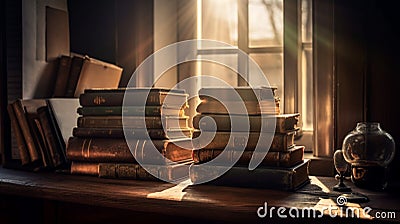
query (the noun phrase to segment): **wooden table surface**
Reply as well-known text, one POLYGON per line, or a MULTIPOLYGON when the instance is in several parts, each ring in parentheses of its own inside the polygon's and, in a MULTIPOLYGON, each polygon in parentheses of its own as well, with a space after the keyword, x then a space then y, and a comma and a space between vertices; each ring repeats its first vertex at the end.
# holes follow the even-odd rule
MULTIPOLYGON (((190 220, 208 220, 218 222, 247 222, 252 223, 256 222, 267 223, 270 219, 273 224, 279 221, 289 221, 279 218, 276 213, 271 217, 259 218, 256 211, 267 202, 268 208, 272 207, 299 208, 326 206, 331 205, 336 206, 335 202, 338 194, 329 190, 337 181, 330 177, 317 177, 311 176, 311 183, 303 188, 296 192, 289 192, 276 190, 243 188, 205 185, 190 185, 190 181, 185 181, 177 185, 160 182, 108 179, 86 176, 81 176, 58 173, 36 173, 0 168, 0 195, 11 195, 96 206, 149 213, 160 216, 164 215, 188 218, 190 220)), ((355 190, 368 196, 370 202, 349 206, 369 207, 373 210, 369 214, 373 216, 378 212, 392 212, 397 216, 394 218, 379 219, 380 222, 399 222, 400 218, 399 208, 400 204, 399 196, 385 192, 374 192, 356 188, 351 182, 345 182, 355 190)), ((354 223, 376 221, 377 218, 364 217, 354 220, 354 223)), ((335 220, 327 215, 317 221, 318 224, 323 219, 330 221, 335 220)), ((303 222, 304 220, 291 218, 290 222, 303 222)), ((354 219, 345 219, 349 221, 354 219)))

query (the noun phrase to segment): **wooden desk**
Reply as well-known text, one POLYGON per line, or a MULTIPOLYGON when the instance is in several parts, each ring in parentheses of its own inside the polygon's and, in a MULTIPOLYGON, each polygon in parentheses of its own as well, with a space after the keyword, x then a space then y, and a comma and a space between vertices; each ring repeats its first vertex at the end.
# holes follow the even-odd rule
MULTIPOLYGON (((121 223, 126 220, 142 223, 183 223, 220 222, 273 223, 282 222, 297 223, 314 222, 337 223, 339 219, 326 216, 321 218, 297 219, 292 218, 282 219, 276 213, 271 217, 259 218, 256 210, 267 202, 269 208, 273 206, 289 208, 294 207, 299 208, 320 206, 335 201, 335 194, 329 200, 323 191, 328 191, 337 182, 333 178, 325 177, 311 177, 312 183, 296 192, 286 192, 274 190, 241 188, 204 185, 190 186, 188 181, 177 185, 167 183, 142 181, 105 179, 92 177, 53 173, 34 173, 0 168, 0 213, 3 221, 34 220, 45 223, 121 223)), ((370 216, 380 212, 394 212, 396 218, 386 219, 379 219, 380 222, 399 222, 400 218, 399 207, 399 197, 380 192, 373 192, 356 189, 351 183, 347 183, 355 190, 365 194, 370 198, 370 202, 359 205, 363 208, 367 206, 371 207, 370 216)), ((372 223, 378 219, 361 218, 363 219, 344 219, 347 221, 372 223)), ((339 220, 344 221, 343 217, 339 220)))

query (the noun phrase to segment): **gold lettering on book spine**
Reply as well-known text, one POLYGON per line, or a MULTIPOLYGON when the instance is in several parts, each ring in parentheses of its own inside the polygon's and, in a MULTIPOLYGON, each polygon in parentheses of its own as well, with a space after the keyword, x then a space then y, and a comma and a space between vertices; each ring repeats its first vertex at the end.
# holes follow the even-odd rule
POLYGON ((96 105, 100 105, 106 102, 106 99, 100 96, 96 96, 93 100, 93 103, 96 105))

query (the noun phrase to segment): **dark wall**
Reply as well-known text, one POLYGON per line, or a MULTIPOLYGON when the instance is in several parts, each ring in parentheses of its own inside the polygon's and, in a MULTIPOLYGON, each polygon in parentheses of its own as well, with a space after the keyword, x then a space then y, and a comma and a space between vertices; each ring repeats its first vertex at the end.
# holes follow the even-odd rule
POLYGON ((153 1, 145 0, 103 0, 99 1, 93 0, 68 0, 68 8, 70 21, 71 51, 74 52, 84 54, 119 65, 123 68, 123 72, 119 86, 126 86, 132 74, 138 65, 153 52, 153 1))
MULTIPOLYGON (((400 15, 396 6, 390 1, 368 0, 354 0, 350 1, 342 0, 335 0, 335 38, 337 89, 337 102, 338 112, 337 116, 338 130, 337 144, 341 143, 345 135, 353 129, 358 121, 380 122, 382 128, 393 136, 397 145, 400 145, 400 129, 397 121, 398 113, 396 109, 399 95, 398 91, 399 61, 400 44, 398 44, 400 15)), ((391 165, 391 177, 400 177, 400 149, 391 165)))
POLYGON ((68 7, 70 23, 70 42, 71 51, 76 53, 85 54, 112 63, 116 63, 116 27, 115 2, 108 0, 97 1, 95 0, 68 0, 68 7))

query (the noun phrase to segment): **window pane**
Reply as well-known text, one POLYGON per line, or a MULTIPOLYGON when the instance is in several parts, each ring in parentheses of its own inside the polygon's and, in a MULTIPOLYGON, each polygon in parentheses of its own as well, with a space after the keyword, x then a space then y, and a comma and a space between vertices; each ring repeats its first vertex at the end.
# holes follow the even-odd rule
POLYGON ((255 47, 278 46, 282 46, 283 34, 283 0, 249 0, 248 12, 249 20, 249 47, 255 47))
MULTIPOLYGON (((203 39, 208 39, 220 41, 227 43, 234 46, 237 46, 238 38, 238 7, 237 0, 202 0, 201 17, 201 26, 202 30, 200 38, 203 39)), ((207 48, 206 46, 202 46, 202 48, 207 48)))
POLYGON ((301 13, 302 19, 302 41, 305 42, 311 42, 312 40, 312 13, 311 0, 302 0, 301 6, 302 14, 301 13))
POLYGON ((299 108, 302 114, 303 130, 313 130, 313 91, 312 68, 312 50, 304 50, 302 56, 302 69, 300 81, 301 88, 300 89, 300 95, 301 103, 299 104, 301 108, 299 108))
MULTIPOLYGON (((238 69, 238 54, 220 54, 216 55, 203 55, 199 56, 199 59, 202 59, 201 64, 201 76, 211 76, 222 80, 231 86, 237 86, 238 78, 237 74, 234 70, 238 69), (224 65, 214 62, 217 61, 224 64, 224 65)), ((221 82, 211 79, 203 78, 205 79, 201 79, 201 86, 205 87, 216 86, 221 86, 221 82)))
MULTIPOLYGON (((261 53, 263 54, 250 54, 250 57, 258 64, 260 68, 266 76, 268 80, 270 85, 277 86, 278 90, 277 89, 277 94, 280 98, 281 99, 280 106, 281 111, 284 111, 282 110, 283 100, 283 94, 284 90, 283 83, 282 58, 282 54, 261 53)), ((255 80, 256 77, 253 74, 257 71, 251 71, 250 69, 249 74, 249 78, 251 83, 262 83, 262 81, 255 80)))

